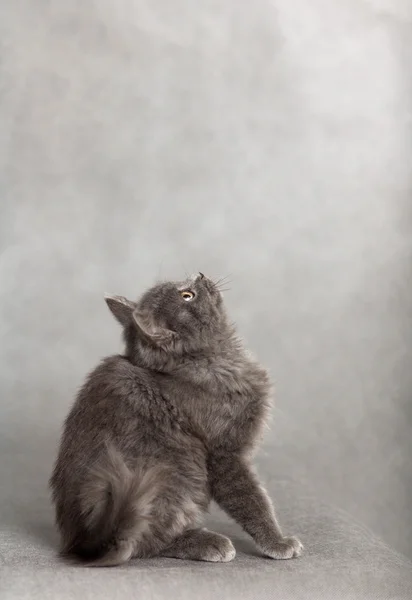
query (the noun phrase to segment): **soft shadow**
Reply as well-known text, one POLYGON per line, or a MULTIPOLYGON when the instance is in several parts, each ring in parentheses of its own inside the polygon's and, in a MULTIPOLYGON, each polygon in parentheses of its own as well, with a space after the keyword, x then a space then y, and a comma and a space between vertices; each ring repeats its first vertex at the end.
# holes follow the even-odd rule
POLYGON ((23 524, 25 530, 29 536, 36 539, 44 547, 48 547, 52 549, 57 549, 59 542, 59 537, 55 527, 52 523, 35 523, 26 521, 23 524))
POLYGON ((216 516, 216 510, 214 510, 214 514, 206 519, 206 527, 211 530, 226 536, 231 540, 237 551, 248 555, 261 558, 263 556, 256 547, 251 539, 248 538, 241 530, 239 526, 221 513, 219 510, 216 516))

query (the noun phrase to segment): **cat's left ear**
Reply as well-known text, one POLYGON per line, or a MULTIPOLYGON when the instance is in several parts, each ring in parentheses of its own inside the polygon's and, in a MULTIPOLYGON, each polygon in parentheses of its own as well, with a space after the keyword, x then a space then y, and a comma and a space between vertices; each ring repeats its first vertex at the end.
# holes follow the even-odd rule
POLYGON ((135 323, 141 335, 149 342, 156 346, 165 350, 169 349, 177 339, 177 335, 175 332, 154 323, 151 315, 143 311, 134 310, 133 317, 135 323))

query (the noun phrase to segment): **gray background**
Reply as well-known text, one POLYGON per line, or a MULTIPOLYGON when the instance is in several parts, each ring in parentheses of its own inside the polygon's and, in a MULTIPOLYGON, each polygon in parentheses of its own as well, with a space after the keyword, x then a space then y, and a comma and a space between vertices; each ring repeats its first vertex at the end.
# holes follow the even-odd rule
POLYGON ((1 252, 0 256, 1 490, 1 523, 36 520, 40 527, 52 520, 46 487, 63 418, 84 375, 101 356, 120 350, 120 332, 102 300, 104 291, 136 296, 158 277, 177 278, 197 269, 214 276, 231 274, 227 301, 242 334, 278 382, 275 420, 260 461, 278 479, 293 479, 353 514, 400 551, 412 556, 412 404, 411 278, 412 274, 411 161, 412 6, 410 0, 196 0, 13 1, 0 3, 1 74, 0 79, 1 252), (27 518, 27 504, 35 506, 27 518))

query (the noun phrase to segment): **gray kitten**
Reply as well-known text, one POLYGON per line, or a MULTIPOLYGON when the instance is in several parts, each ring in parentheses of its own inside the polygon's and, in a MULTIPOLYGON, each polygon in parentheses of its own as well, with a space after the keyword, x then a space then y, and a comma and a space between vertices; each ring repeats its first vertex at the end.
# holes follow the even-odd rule
POLYGON ((66 420, 59 453, 50 482, 56 507, 56 520, 61 533, 63 554, 75 556, 89 564, 99 566, 119 565, 134 557, 164 556, 217 562, 233 560, 236 551, 228 538, 200 527, 201 520, 212 498, 249 533, 264 555, 277 559, 287 559, 301 555, 302 545, 295 537, 283 537, 270 500, 251 466, 251 455, 264 425, 269 406, 270 383, 267 372, 247 354, 227 317, 218 286, 201 273, 183 282, 158 284, 151 289, 136 303, 119 296, 105 297, 109 308, 123 327, 126 354, 108 357, 88 376, 66 420))

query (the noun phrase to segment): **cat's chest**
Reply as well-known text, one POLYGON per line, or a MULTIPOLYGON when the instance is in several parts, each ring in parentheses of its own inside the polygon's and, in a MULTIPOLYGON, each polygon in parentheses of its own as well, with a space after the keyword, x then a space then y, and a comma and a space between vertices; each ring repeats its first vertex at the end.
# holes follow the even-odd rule
POLYGON ((247 395, 227 389, 222 385, 220 389, 211 388, 173 377, 165 377, 161 383, 161 394, 174 404, 182 415, 206 438, 211 440, 219 438, 223 435, 227 435, 235 428, 241 427, 241 416, 250 400, 247 395))

